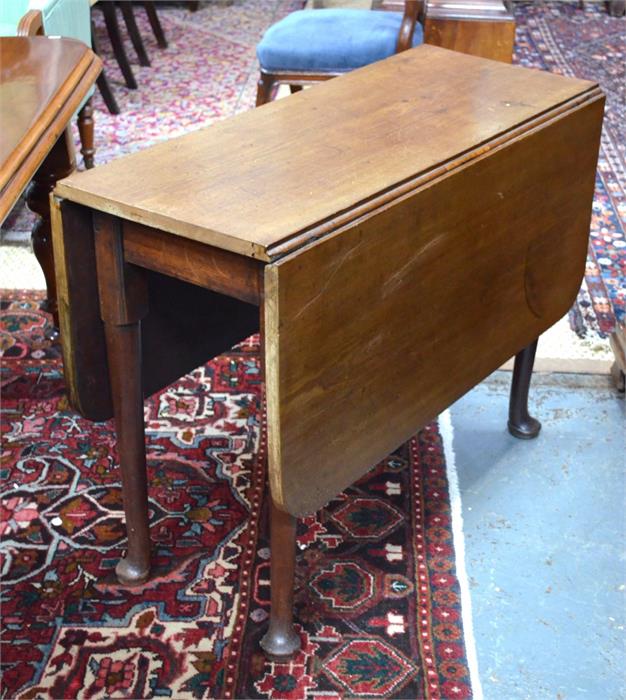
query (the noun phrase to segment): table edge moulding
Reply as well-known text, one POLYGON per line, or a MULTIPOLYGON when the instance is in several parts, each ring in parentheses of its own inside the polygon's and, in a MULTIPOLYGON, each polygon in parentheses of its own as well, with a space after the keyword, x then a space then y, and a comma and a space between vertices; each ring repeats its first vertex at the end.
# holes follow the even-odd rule
MULTIPOLYGON (((4 218, 50 150, 66 128, 69 121, 101 70, 101 61, 90 49, 77 40, 45 37, 1 37, 2 54, 11 47, 28 46, 27 55, 41 54, 39 61, 46 57, 48 64, 57 57, 63 60, 67 70, 50 88, 48 97, 37 112, 32 115, 32 119, 18 141, 0 164, 0 191, 2 196, 0 207, 0 222, 4 218), (74 64, 70 60, 73 55, 76 60, 74 64)), ((9 89, 12 77, 3 54, 3 75, 0 97, 9 104, 9 99, 1 94, 9 89)), ((7 137, 3 126, 3 140, 7 137)))
MULTIPOLYGON (((55 327, 50 336, 57 334, 58 320, 55 275, 50 224, 50 193, 59 179, 71 173, 76 167, 73 138, 69 126, 70 119, 82 105, 80 122, 86 135, 93 133, 89 102, 83 103, 102 68, 101 60, 83 43, 74 39, 40 36, 0 37, 0 132, 2 139, 0 158, 0 224, 5 219, 29 183, 25 198, 28 206, 37 216, 31 235, 33 251, 44 273, 47 295, 44 308, 52 314, 55 327)), ((89 152, 82 149, 87 161, 89 152)))
POLYGON ((422 46, 345 75, 293 96, 293 100, 280 100, 128 156, 91 172, 71 176, 57 185, 57 195, 124 218, 267 262, 336 227, 338 218, 344 220, 460 165, 582 100, 592 99, 598 89, 596 84, 465 55, 464 71, 457 71, 458 54, 438 47, 422 46), (441 121, 447 118, 454 128, 441 129, 441 121), (319 170, 311 172, 309 166, 314 158, 319 170), (381 132, 381 124, 389 125, 386 133, 381 132), (159 164, 168 162, 167 172, 159 164))

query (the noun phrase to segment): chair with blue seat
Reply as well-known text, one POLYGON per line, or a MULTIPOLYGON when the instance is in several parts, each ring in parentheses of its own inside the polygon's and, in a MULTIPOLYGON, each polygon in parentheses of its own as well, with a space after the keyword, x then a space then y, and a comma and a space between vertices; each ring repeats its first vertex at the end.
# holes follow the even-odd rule
MULTIPOLYGON (((0 0, 0 36, 7 36, 43 34, 76 39, 91 47, 91 36, 89 0, 0 0)), ((81 142, 81 151, 86 169, 93 167, 95 153, 93 112, 91 102, 92 90, 85 99, 77 114, 77 121, 81 142)))
POLYGON ((396 12, 350 9, 336 9, 302 10, 291 13, 268 29, 256 49, 261 71, 257 92, 257 107, 271 101, 275 86, 288 83, 293 93, 305 85, 324 80, 383 59, 422 43, 423 34, 420 22, 424 3, 420 0, 406 0, 404 13, 396 12))

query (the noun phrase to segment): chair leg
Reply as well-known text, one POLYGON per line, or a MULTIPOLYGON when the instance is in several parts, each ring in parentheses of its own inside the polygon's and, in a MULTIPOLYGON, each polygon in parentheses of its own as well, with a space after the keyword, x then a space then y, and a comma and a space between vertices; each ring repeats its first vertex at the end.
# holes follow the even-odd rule
POLYGON ((271 607, 269 627, 260 644, 268 659, 275 661, 288 661, 300 647, 300 639, 293 628, 293 609, 296 548, 296 518, 278 509, 272 499, 270 507, 271 571, 271 607))
MULTIPOLYGON (((96 81, 96 83, 103 99, 108 110, 111 114, 116 115, 120 113, 120 109, 115 98, 114 94, 103 67, 96 81)), ((99 56, 101 55, 100 47, 95 29, 93 18, 91 20, 91 38, 93 51, 99 56)))
POLYGON ((111 2, 103 2, 96 5, 102 9, 107 29, 109 35, 116 59, 119 65, 125 80, 126 84, 129 89, 137 89, 137 84, 125 51, 118 24, 116 8, 115 4, 111 2))
POLYGON ((144 5, 145 9, 159 48, 167 48, 168 44, 163 31, 156 9, 154 1, 145 0, 144 5))
POLYGON ((92 103, 92 99, 89 98, 78 114, 78 120, 77 120, 81 143, 81 153, 83 157, 84 164, 86 169, 90 169, 94 167, 95 152, 94 137, 94 124, 92 103))
POLYGON ((259 107, 271 101, 273 88, 276 81, 272 74, 261 72, 257 85, 257 89, 256 106, 259 107))
POLYGON ((149 59, 141 36, 137 26, 133 10, 132 3, 128 0, 120 0, 117 4, 121 9, 125 24, 138 59, 141 66, 150 66, 151 64, 149 59))
POLYGON ((96 81, 96 83, 109 112, 114 115, 120 114, 120 109, 113 92, 107 77, 103 69, 96 81))
POLYGON ((542 424, 528 413, 528 397, 533 367, 537 346, 537 339, 535 341, 518 353, 515 358, 512 383, 510 396, 508 430, 515 437, 521 439, 531 439, 538 436, 542 424))
POLYGON ((141 352, 141 319, 147 314, 147 288, 143 271, 124 262, 121 226, 115 217, 98 213, 94 217, 96 260, 101 315, 104 325, 117 439, 117 448, 121 472, 128 544, 126 557, 117 562, 116 571, 119 582, 125 585, 138 585, 147 580, 150 570, 150 541, 143 402, 141 352))

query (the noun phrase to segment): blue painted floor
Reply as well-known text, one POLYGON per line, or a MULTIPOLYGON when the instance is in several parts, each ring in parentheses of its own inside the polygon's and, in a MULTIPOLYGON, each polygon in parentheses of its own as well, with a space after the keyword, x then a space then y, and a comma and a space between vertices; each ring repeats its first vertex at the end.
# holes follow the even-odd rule
POLYGON ((544 425, 537 440, 519 441, 505 432, 510 373, 499 371, 457 402, 451 409, 458 476, 463 510, 467 565, 479 669, 485 700, 550 699, 561 700, 608 700, 626 698, 625 583, 626 426, 623 397, 614 390, 608 378, 585 375, 535 375, 531 389, 531 411, 544 425))

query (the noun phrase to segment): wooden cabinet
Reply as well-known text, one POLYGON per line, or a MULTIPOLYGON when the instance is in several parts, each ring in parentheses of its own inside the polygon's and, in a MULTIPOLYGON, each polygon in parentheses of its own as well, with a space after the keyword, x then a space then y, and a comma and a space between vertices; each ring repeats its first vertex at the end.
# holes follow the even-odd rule
MULTIPOLYGON (((423 12, 424 36, 425 43, 481 57, 507 62, 512 62, 515 37, 515 21, 509 4, 501 0, 426 0, 423 12)), ((374 5, 381 9, 402 11, 404 7, 404 0, 380 0, 374 5)))

